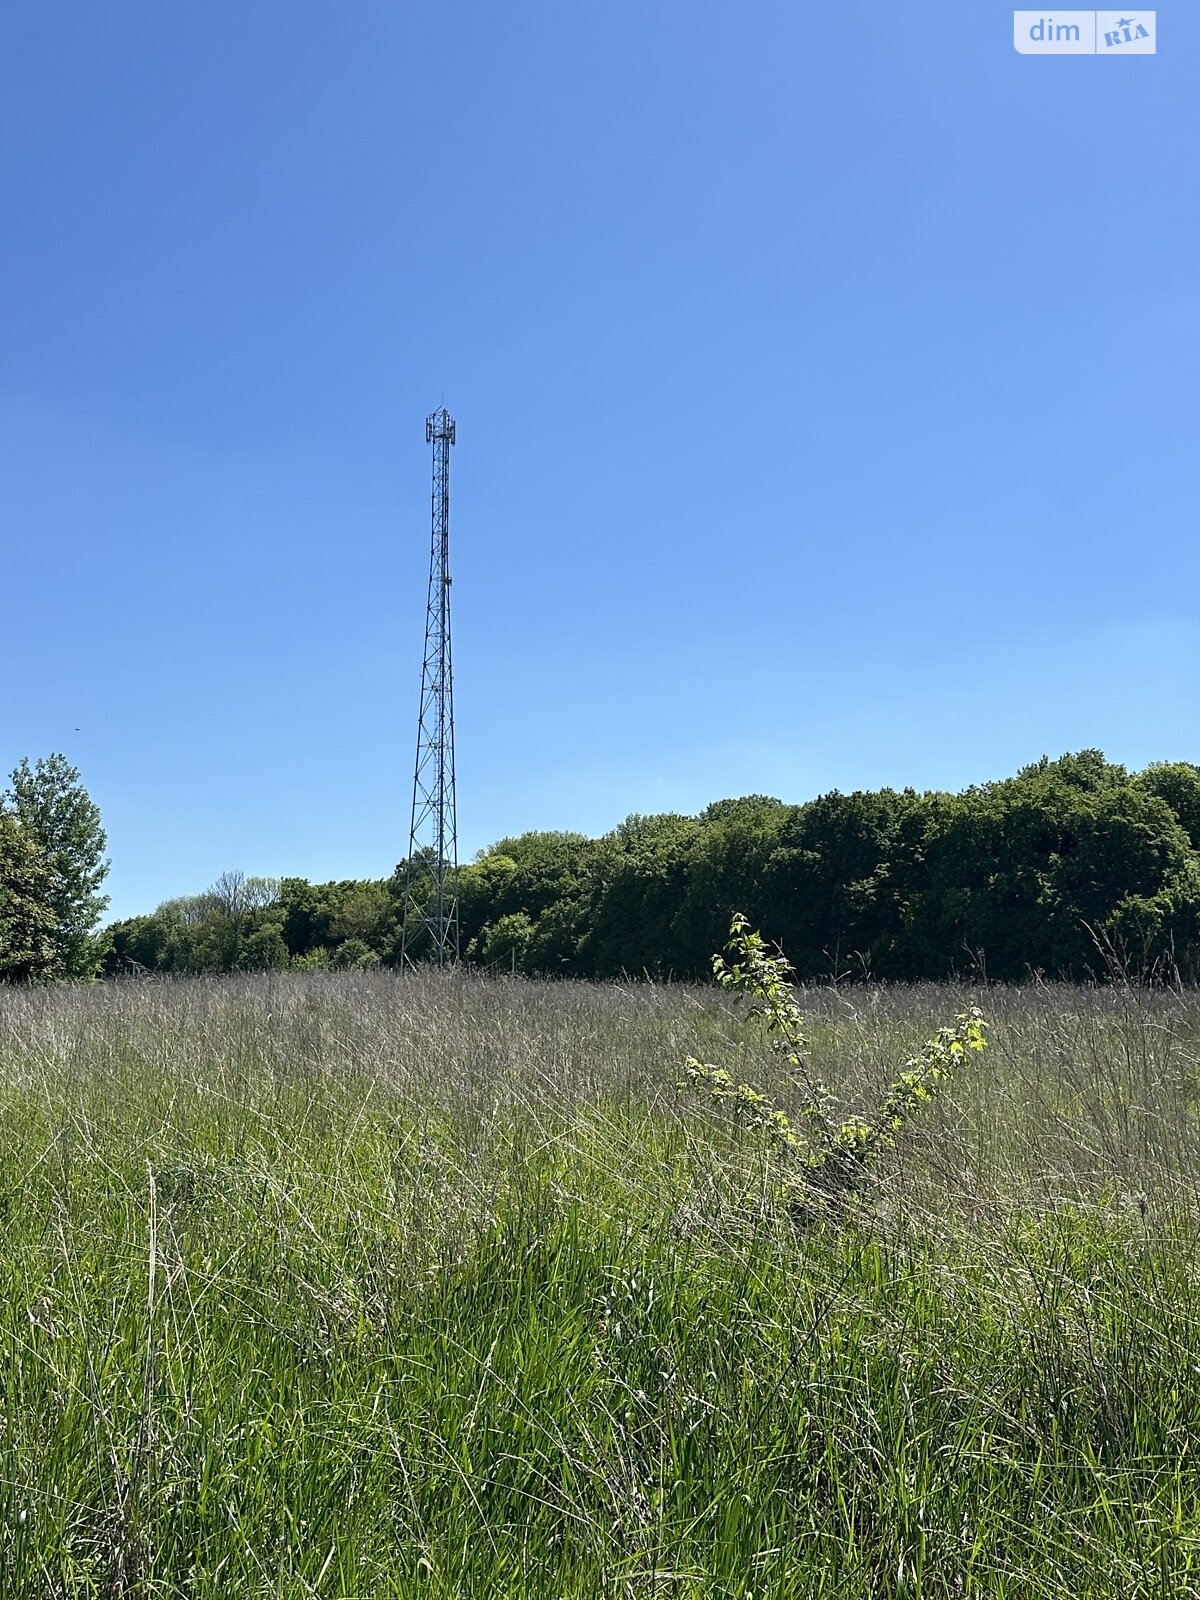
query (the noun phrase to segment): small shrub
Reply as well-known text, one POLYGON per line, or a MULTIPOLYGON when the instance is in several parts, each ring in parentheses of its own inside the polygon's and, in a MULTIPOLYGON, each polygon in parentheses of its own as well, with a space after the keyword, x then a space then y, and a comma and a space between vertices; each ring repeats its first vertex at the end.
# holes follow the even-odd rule
POLYGON ((686 1083, 747 1127, 763 1133, 785 1162, 784 1196, 807 1218, 813 1197, 840 1204, 862 1187, 877 1151, 894 1146, 899 1135, 970 1053, 984 1049, 986 1024, 978 1007, 958 1015, 953 1024, 940 1028, 905 1064, 871 1115, 852 1114, 841 1120, 833 1114, 831 1093, 810 1067, 802 1017, 792 986, 792 968, 780 949, 772 955, 762 937, 739 912, 732 920, 728 948, 731 959, 715 954, 712 965, 717 982, 748 1003, 748 1015, 762 1027, 772 1048, 785 1059, 801 1089, 802 1103, 794 1120, 752 1085, 736 1081, 725 1068, 690 1057, 685 1062, 686 1083))
POLYGON ((324 946, 317 946, 301 954, 294 955, 291 959, 291 967, 295 970, 327 970, 331 964, 328 949, 324 946))
POLYGON ((339 945, 333 957, 333 966, 339 969, 367 969, 377 967, 380 963, 379 955, 368 946, 361 938, 353 937, 346 940, 339 945))

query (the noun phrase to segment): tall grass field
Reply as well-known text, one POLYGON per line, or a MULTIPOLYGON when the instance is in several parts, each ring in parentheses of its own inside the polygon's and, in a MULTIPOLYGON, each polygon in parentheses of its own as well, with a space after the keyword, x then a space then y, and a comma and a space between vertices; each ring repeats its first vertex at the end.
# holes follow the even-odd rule
POLYGON ((801 1218, 778 1199, 778 1150, 679 1083, 687 1056, 722 1064, 786 1108, 795 1104, 786 1069, 722 991, 641 984, 597 986, 449 975, 344 972, 0 991, 0 1386, 0 1595, 5 1600, 81 1597, 628 1600, 806 1600, 810 1597, 1182 1597, 1200 1594, 1200 997, 1129 989, 815 988, 801 991, 815 1067, 847 1109, 870 1103, 932 1031, 975 1004, 987 1015, 989 1044, 912 1125, 845 1210, 801 1218))

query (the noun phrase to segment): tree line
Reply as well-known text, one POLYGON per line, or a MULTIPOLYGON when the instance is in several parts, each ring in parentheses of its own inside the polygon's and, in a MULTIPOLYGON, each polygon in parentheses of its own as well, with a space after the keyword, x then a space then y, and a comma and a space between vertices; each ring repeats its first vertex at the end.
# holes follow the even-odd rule
MULTIPOLYGON (((599 839, 566 832, 531 832, 501 840, 460 870, 458 888, 463 959, 520 973, 599 978, 641 973, 688 978, 705 977, 736 910, 785 948, 801 978, 863 976, 908 981, 968 972, 993 980, 1018 981, 1035 972, 1077 980, 1112 972, 1200 979, 1200 767, 1185 762, 1156 764, 1137 774, 1088 750, 1028 766, 1014 777, 954 794, 905 790, 827 794, 800 806, 757 795, 717 802, 698 815, 635 815, 599 839)), ((227 874, 204 894, 168 901, 152 914, 115 923, 106 933, 105 973, 397 965, 399 958, 407 862, 387 879, 319 884, 227 874)), ((414 861, 418 892, 433 888, 428 863, 414 861)))

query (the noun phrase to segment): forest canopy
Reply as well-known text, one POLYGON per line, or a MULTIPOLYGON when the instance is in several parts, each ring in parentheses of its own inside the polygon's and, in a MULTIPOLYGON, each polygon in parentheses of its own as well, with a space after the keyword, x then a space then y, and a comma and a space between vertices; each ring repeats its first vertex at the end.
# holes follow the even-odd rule
MULTIPOLYGON (((467 962, 525 973, 602 978, 641 973, 690 978, 705 976, 736 910, 786 949, 800 977, 944 978, 957 972, 1012 982, 1034 973, 1080 979, 1111 973, 1200 977, 1200 766, 1161 762, 1135 774, 1094 750, 1030 764, 1012 778, 952 794, 914 791, 831 792, 800 806, 758 795, 716 802, 699 815, 633 815, 604 837, 536 831, 501 840, 459 870, 461 946, 467 962)), ((300 878, 262 879, 229 872, 206 893, 166 902, 152 914, 118 922, 108 930, 107 974, 397 965, 407 862, 385 879, 314 884, 300 878)), ((433 884, 417 861, 417 883, 433 884)), ((35 868, 16 860, 17 877, 35 868)))

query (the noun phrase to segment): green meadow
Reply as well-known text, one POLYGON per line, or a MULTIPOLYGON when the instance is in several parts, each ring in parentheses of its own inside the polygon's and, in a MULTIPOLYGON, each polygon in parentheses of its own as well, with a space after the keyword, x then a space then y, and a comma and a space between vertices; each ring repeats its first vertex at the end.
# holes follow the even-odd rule
POLYGON ((679 1083, 687 1056, 722 1064, 786 1110, 797 1102, 787 1067, 719 989, 347 970, 0 990, 0 1385, 0 1594, 7 1600, 78 1597, 629 1600, 805 1600, 809 1597, 1179 1597, 1200 1594, 1200 1313, 1196 1186, 1200 1170, 1200 1001, 1194 993, 1114 987, 824 986, 799 990, 816 1070, 848 1110, 870 1103, 932 1031, 975 1004, 986 1013, 989 1044, 911 1124, 845 1208, 800 1216, 779 1200, 779 1149, 679 1083))

